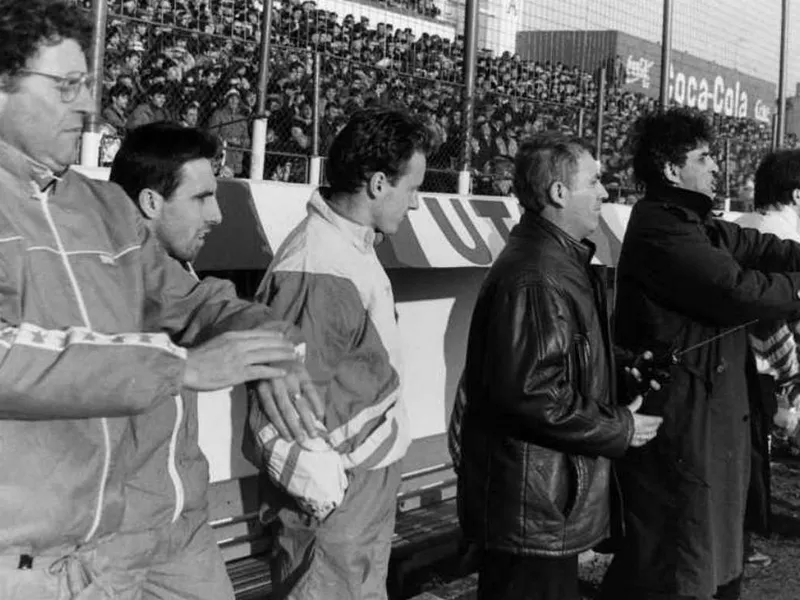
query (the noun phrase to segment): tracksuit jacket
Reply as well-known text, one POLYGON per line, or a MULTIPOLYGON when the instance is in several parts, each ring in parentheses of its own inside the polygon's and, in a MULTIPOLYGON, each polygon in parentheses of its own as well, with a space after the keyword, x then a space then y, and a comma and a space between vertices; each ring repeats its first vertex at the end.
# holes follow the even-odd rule
POLYGON ((57 554, 120 529, 125 503, 123 483, 134 470, 135 440, 130 415, 145 413, 173 400, 180 394, 187 352, 181 346, 194 346, 224 331, 254 327, 270 319, 268 309, 235 299, 226 284, 214 279, 199 282, 167 255, 145 226, 132 202, 116 184, 91 180, 70 170, 57 177, 0 141, 0 369, 0 474, 0 554, 57 554))
MULTIPOLYGON (((256 297, 268 305, 277 317, 298 327, 309 344, 305 364, 325 403, 324 425, 329 433, 329 445, 338 453, 343 469, 382 469, 402 459, 410 443, 410 429, 402 394, 402 366, 399 331, 391 283, 375 252, 375 232, 335 213, 319 192, 315 192, 308 204, 308 215, 290 234, 278 250, 256 297)), ((252 462, 262 468, 277 460, 280 486, 290 490, 302 479, 325 476, 328 467, 298 445, 281 440, 254 404, 250 413, 249 447, 244 450, 252 462)))

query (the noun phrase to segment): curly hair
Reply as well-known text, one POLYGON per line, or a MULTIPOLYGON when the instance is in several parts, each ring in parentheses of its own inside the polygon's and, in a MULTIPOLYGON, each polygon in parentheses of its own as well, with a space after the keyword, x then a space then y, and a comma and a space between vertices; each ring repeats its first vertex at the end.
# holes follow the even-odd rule
POLYGON ((664 112, 652 113, 641 116, 634 124, 631 139, 633 154, 633 168, 635 177, 643 186, 665 185, 669 183, 664 174, 664 167, 668 164, 683 166, 686 161, 687 154, 702 144, 712 144, 715 138, 706 116, 686 108, 674 108, 664 112))
POLYGON ((66 39, 76 40, 86 54, 89 50, 92 31, 91 24, 77 7, 62 0, 0 0, 0 78, 11 81, 40 50, 43 45, 55 45, 66 39))
POLYGON ((379 172, 384 173, 393 185, 403 174, 410 159, 418 151, 428 156, 432 146, 432 134, 422 122, 403 110, 382 108, 362 110, 355 113, 332 143, 326 165, 326 177, 332 193, 355 193, 365 185, 373 174, 379 172))

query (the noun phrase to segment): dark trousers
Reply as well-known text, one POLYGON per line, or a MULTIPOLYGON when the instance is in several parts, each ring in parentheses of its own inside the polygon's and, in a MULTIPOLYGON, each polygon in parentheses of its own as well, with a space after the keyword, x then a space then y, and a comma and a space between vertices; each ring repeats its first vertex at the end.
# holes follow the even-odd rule
POLYGON ((478 572, 478 600, 580 600, 578 589, 578 557, 552 558, 521 556, 503 552, 487 551, 482 555, 478 572))

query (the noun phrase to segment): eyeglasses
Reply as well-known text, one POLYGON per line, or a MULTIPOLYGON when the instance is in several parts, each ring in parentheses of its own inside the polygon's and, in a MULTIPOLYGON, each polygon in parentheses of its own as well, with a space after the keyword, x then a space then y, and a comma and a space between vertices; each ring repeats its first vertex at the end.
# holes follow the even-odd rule
POLYGON ((52 80, 56 82, 56 88, 60 91, 62 103, 72 103, 78 96, 82 87, 86 88, 91 96, 95 81, 95 77, 91 74, 79 72, 70 72, 63 76, 37 71, 25 69, 21 69, 20 72, 25 74, 41 76, 52 80))

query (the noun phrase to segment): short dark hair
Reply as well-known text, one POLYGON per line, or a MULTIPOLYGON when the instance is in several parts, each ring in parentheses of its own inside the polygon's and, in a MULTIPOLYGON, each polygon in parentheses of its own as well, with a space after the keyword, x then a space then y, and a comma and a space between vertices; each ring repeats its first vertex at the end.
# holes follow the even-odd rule
POLYGON ((162 195, 165 199, 169 199, 180 184, 180 171, 187 162, 199 159, 213 160, 217 156, 219 149, 219 140, 208 132, 195 128, 184 127, 174 123, 158 122, 141 126, 130 131, 125 138, 113 161, 109 179, 121 186, 132 200, 136 201, 140 192, 147 187, 162 195))
POLYGON ((431 133, 421 121, 404 110, 377 108, 357 111, 332 142, 326 166, 326 176, 332 193, 355 193, 365 185, 374 173, 382 171, 393 185, 405 172, 408 162, 417 151, 427 155, 431 152, 431 133))
POLYGON ((787 149, 769 153, 759 164, 755 177, 754 207, 758 209, 763 209, 774 206, 794 204, 793 191, 800 188, 800 149, 787 149))
POLYGON ((40 50, 44 46, 56 45, 67 39, 75 40, 86 54, 91 42, 91 24, 81 11, 73 4, 58 0, 0 0, 0 76, 13 79, 40 50))
POLYGON ((686 108, 674 108, 664 112, 652 113, 641 116, 634 124, 632 136, 633 158, 633 168, 636 179, 645 186, 660 185, 670 185, 664 174, 664 167, 668 164, 683 166, 688 153, 704 143, 713 144, 714 136, 707 118, 703 115, 686 108))
POLYGON ((132 97, 132 89, 125 85, 120 83, 117 83, 111 87, 109 91, 109 98, 113 99, 122 96, 132 97))
POLYGON ((568 187, 572 185, 574 177, 578 169, 578 162, 583 154, 594 156, 593 148, 579 138, 554 135, 539 135, 524 141, 519 148, 515 158, 514 181, 514 189, 521 205, 526 209, 538 214, 550 203, 549 192, 552 185, 560 181, 568 187))

